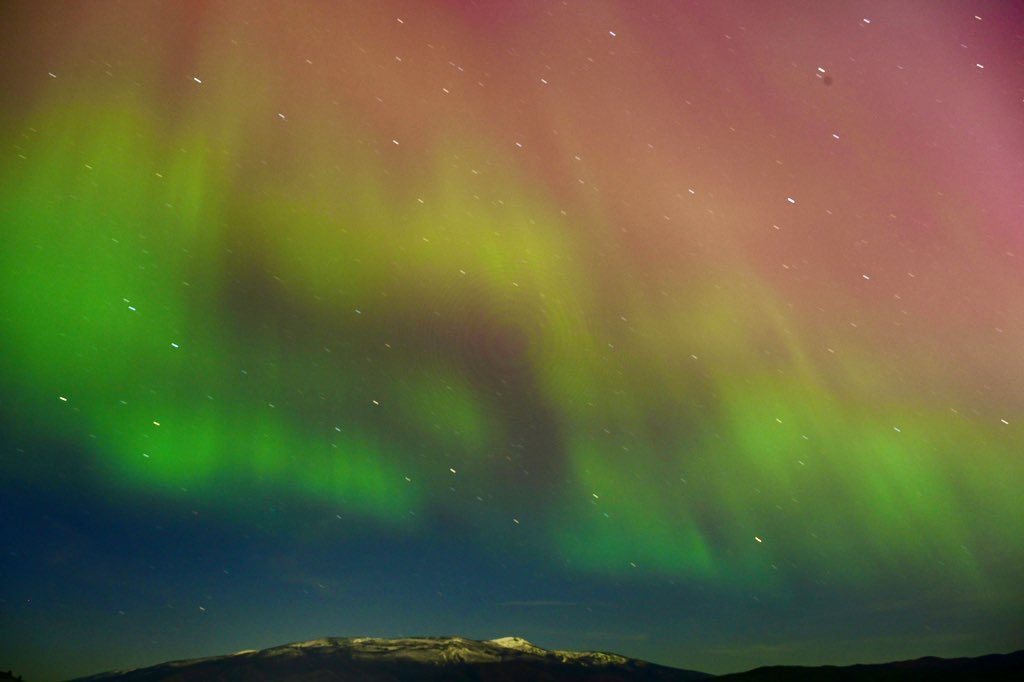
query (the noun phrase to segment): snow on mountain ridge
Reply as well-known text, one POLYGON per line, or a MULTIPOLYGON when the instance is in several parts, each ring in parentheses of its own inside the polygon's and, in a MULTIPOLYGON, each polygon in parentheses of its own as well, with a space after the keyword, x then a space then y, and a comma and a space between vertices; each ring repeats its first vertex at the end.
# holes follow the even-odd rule
POLYGON ((563 662, 573 662, 594 665, 624 664, 629 660, 625 657, 602 652, 557 650, 547 650, 537 646, 522 638, 514 636, 493 639, 488 641, 496 645, 541 656, 556 656, 563 662))
POLYGON ((439 664, 450 663, 473 663, 496 662, 502 658, 499 651, 480 646, 480 642, 459 637, 425 637, 389 638, 360 637, 356 638, 325 638, 293 643, 261 651, 258 655, 277 656, 289 656, 316 649, 347 649, 355 660, 389 660, 439 664))
POLYGON ((538 655, 544 655, 548 653, 548 650, 543 649, 522 638, 515 636, 507 636, 486 641, 490 643, 503 647, 520 651, 523 651, 538 655))
POLYGON ((626 657, 600 652, 584 652, 543 649, 520 637, 508 636, 495 639, 479 641, 458 637, 423 637, 389 638, 366 637, 346 638, 330 637, 292 643, 256 652, 239 652, 235 655, 244 654, 275 657, 300 655, 304 652, 319 649, 347 649, 356 660, 375 660, 380 659, 440 664, 451 663, 492 663, 507 659, 511 656, 522 655, 584 665, 595 666, 622 664, 628 661, 626 657))

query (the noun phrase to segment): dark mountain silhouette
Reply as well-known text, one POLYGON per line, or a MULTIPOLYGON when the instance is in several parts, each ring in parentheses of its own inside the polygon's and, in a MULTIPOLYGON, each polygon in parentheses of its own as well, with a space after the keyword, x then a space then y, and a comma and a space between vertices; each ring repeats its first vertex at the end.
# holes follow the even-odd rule
POLYGON ((405 681, 486 682, 545 681, 642 682, 679 682, 712 678, 709 674, 666 667, 609 653, 552 651, 539 648, 520 638, 509 637, 495 640, 479 641, 455 637, 418 637, 395 639, 363 638, 327 638, 255 651, 244 651, 231 655, 166 663, 133 671, 105 673, 79 679, 74 682, 190 682, 194 681, 241 682, 392 682, 405 681))
POLYGON ((836 681, 867 680, 885 682, 920 680, 930 681, 943 680, 1024 680, 1024 650, 1006 654, 995 654, 972 658, 960 658, 948 659, 933 657, 879 664, 863 664, 839 667, 835 666, 806 667, 800 666, 778 666, 762 667, 741 673, 720 676, 715 679, 741 682, 798 681, 836 681))

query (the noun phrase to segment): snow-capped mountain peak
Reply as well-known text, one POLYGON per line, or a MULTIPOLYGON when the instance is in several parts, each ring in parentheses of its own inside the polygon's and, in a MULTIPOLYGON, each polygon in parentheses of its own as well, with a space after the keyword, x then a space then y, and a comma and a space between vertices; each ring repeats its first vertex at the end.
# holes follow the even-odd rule
POLYGON ((522 638, 514 636, 507 636, 490 640, 487 642, 503 647, 520 651, 528 652, 533 654, 542 655, 548 653, 548 651, 534 645, 530 642, 522 638))
POLYGON ((705 674, 668 668, 608 653, 546 650, 520 637, 511 636, 481 641, 461 637, 349 638, 330 637, 292 643, 261 650, 243 650, 227 656, 172 662, 133 671, 103 674, 81 679, 90 681, 157 682, 164 680, 179 682, 210 679, 272 679, 305 682, 309 680, 358 679, 368 682, 387 679, 436 679, 442 669, 446 679, 455 680, 510 679, 509 675, 526 680, 542 674, 578 676, 599 668, 603 680, 689 680, 706 678, 705 674))

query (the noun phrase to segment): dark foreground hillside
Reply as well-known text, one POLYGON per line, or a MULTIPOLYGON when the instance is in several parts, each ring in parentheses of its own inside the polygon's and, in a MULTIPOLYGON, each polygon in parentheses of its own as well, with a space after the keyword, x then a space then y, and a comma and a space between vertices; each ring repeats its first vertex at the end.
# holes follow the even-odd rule
POLYGON ((947 659, 932 657, 881 664, 865 664, 840 667, 836 666, 805 667, 799 666, 780 666, 762 667, 746 672, 720 676, 715 679, 739 682, 802 682, 818 681, 822 682, 864 680, 887 682, 926 680, 1024 680, 1024 650, 1008 654, 995 654, 972 658, 947 659))

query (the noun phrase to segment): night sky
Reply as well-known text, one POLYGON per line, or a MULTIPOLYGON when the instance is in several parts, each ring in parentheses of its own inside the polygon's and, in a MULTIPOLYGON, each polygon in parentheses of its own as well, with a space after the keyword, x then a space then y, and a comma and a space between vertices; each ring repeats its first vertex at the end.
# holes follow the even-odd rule
POLYGON ((1024 6, 1006 1, 699 2, 237 2, 4 2, 0 22, 0 665, 38 681, 326 636, 519 635, 548 648, 600 649, 718 674, 766 664, 846 663, 1012 651, 1024 641, 1024 6))

